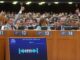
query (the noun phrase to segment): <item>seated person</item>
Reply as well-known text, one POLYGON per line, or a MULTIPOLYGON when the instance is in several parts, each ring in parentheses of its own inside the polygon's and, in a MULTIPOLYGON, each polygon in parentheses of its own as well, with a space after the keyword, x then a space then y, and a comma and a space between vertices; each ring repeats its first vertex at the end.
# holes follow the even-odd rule
POLYGON ((20 15, 24 9, 25 8, 21 6, 21 8, 19 12, 15 17, 15 19, 10 19, 6 21, 7 22, 3 24, 1 28, 1 30, 15 30, 14 26, 16 25, 16 22, 20 15))
POLYGON ((50 26, 48 26, 48 24, 47 20, 46 20, 43 18, 42 18, 39 23, 39 24, 35 30, 50 30, 50 26))
POLYGON ((50 22, 49 25, 51 30, 55 30, 55 27, 54 22, 50 22))
POLYGON ((16 30, 24 30, 25 28, 25 27, 22 22, 23 21, 18 20, 16 23, 15 27, 14 25, 15 29, 16 30))

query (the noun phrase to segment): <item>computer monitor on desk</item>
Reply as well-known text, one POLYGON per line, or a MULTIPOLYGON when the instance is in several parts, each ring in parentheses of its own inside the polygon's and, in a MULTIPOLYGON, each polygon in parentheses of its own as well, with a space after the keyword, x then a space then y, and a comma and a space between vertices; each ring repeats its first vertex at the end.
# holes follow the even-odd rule
POLYGON ((72 30, 72 27, 70 26, 64 26, 64 29, 67 30, 72 30))
POLYGON ((42 25, 41 30, 47 30, 49 28, 45 26, 43 26, 42 25))
POLYGON ((80 28, 78 26, 74 26, 73 25, 72 30, 78 30, 80 28))
POLYGON ((33 30, 35 28, 32 26, 27 28, 30 30, 33 30))
POLYGON ((18 30, 24 30, 26 28, 24 26, 20 26, 19 28, 18 26, 18 30))
POLYGON ((51 26, 50 28, 51 30, 55 30, 55 26, 51 26))

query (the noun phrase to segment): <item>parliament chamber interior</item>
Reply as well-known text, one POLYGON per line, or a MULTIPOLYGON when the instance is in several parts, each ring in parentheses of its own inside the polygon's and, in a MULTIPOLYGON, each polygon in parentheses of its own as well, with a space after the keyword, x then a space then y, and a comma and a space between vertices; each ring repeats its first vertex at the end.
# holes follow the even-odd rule
POLYGON ((35 1, 31 0, 28 1, 24 0, 17 1, 11 0, 13 1, 0 1, 0 60, 80 60, 80 1, 76 0, 77 1, 70 0, 72 1, 64 0, 66 1, 58 0, 59 1, 53 0, 34 0, 35 1))

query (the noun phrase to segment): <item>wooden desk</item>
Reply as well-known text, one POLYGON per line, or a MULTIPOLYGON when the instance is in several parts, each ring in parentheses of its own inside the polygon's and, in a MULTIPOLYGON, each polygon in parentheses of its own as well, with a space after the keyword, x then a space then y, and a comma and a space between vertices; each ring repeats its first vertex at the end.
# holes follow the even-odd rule
MULTIPOLYGON (((3 42, 1 43, 2 45, 0 48, 1 49, 3 50, 0 50, 0 53, 3 52, 1 56, 0 57, 4 57, 3 53, 4 55, 4 49, 2 48, 4 44, 5 40, 6 42, 7 43, 8 38, 11 37, 46 37, 47 41, 47 46, 48 60, 80 60, 80 31, 72 31, 73 33, 73 35, 64 35, 66 36, 61 35, 61 31, 50 31, 51 34, 48 36, 39 36, 35 33, 37 33, 37 31, 25 31, 29 34, 26 36, 15 36, 13 32, 14 31, 6 31, 6 36, 3 37, 1 41, 3 42), (5 39, 6 37, 6 41, 5 39)), ((8 44, 6 44, 6 60, 9 60, 9 52, 7 48, 8 46, 9 48, 8 44)), ((1 60, 5 60, 3 59, 5 58, 1 59, 1 60)))

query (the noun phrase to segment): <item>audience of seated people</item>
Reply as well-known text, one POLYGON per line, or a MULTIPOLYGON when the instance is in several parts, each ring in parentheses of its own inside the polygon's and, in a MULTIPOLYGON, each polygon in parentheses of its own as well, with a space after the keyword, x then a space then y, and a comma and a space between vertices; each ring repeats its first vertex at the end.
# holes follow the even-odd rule
POLYGON ((0 29, 3 30, 79 30, 80 28, 80 18, 79 14, 75 13, 76 14, 68 13, 56 13, 58 14, 54 13, 42 13, 44 14, 39 13, 35 13, 31 12, 27 13, 22 13, 22 12, 24 9, 22 6, 21 9, 18 14, 14 13, 1 12, 0 15, 0 29))

